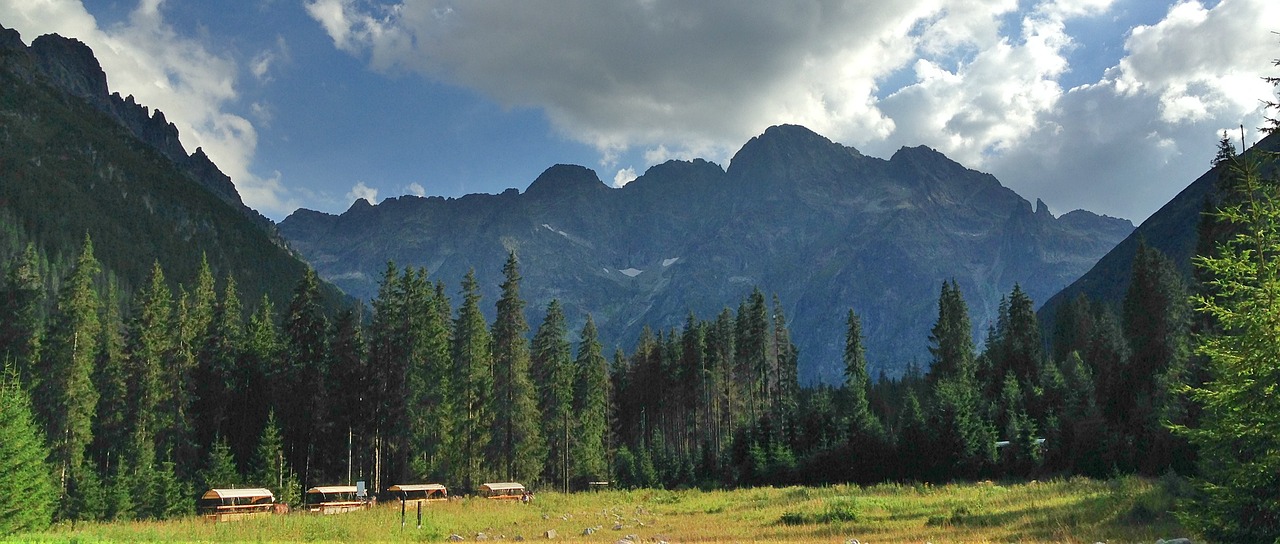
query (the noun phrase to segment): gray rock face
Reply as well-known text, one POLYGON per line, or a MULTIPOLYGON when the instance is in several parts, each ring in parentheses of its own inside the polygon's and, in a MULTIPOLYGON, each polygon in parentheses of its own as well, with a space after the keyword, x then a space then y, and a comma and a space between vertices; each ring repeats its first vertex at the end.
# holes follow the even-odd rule
POLYGON ((779 296, 799 350, 801 382, 840 382, 845 313, 852 307, 862 318, 871 373, 898 374, 909 362, 928 363, 927 341, 941 282, 955 278, 968 302, 976 333, 987 330, 1001 299, 1017 283, 1039 302, 1073 281, 1134 228, 1130 222, 1076 210, 1056 219, 1042 202, 1035 207, 989 175, 968 169, 925 147, 902 149, 889 160, 868 157, 799 126, 778 126, 744 144, 727 169, 703 160, 659 164, 621 189, 608 188, 587 168, 561 165, 548 169, 522 194, 513 189, 498 195, 469 195, 458 199, 399 197, 371 206, 361 201, 339 216, 300 209, 280 224, 281 232, 321 275, 359 298, 373 298, 388 259, 401 266, 423 267, 454 290, 468 269, 475 268, 490 314, 500 286, 502 264, 510 250, 519 257, 530 321, 537 323, 548 301, 559 298, 575 331, 591 313, 606 345, 629 349, 646 324, 658 331, 681 326, 690 312, 705 320, 743 299, 754 287, 779 296))

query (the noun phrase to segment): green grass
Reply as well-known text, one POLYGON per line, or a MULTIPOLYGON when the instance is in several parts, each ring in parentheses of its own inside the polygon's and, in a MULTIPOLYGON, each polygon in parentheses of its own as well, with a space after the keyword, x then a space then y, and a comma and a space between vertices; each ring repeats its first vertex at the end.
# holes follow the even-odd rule
POLYGON ((397 505, 384 505, 369 511, 330 516, 296 514, 217 524, 196 518, 164 522, 62 525, 45 533, 19 536, 27 540, 94 542, 121 541, 351 541, 442 542, 455 533, 473 542, 477 533, 508 542, 520 536, 529 541, 543 540, 547 530, 555 530, 558 541, 613 542, 632 534, 644 541, 697 542, 842 542, 853 537, 863 542, 1153 542, 1160 538, 1190 536, 1168 512, 1175 498, 1159 481, 1128 477, 1107 481, 1075 479, 1005 485, 990 482, 939 486, 886 484, 863 488, 855 486, 760 488, 726 491, 679 491, 645 490, 574 494, 540 493, 532 504, 465 499, 424 506, 424 526, 418 529, 412 508, 402 529, 397 505), (585 528, 596 529, 593 535, 583 535, 585 528))

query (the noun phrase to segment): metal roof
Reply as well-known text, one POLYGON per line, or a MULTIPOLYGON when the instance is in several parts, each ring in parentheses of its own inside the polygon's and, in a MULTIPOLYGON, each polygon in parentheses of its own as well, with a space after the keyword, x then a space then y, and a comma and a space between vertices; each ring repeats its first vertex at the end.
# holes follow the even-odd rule
POLYGON ((240 489, 210 489, 201 496, 201 499, 223 499, 246 498, 259 498, 266 497, 274 499, 273 493, 269 490, 264 488, 244 488, 240 489))
POLYGON ((318 486, 309 489, 305 492, 309 494, 314 493, 324 494, 343 493, 357 493, 357 486, 318 486))
POLYGON ((503 482, 501 483, 486 483, 481 486, 481 490, 494 491, 522 491, 525 489, 522 484, 513 482, 503 482))
POLYGON ((397 484, 388 488, 388 491, 397 492, 431 491, 447 491, 447 488, 441 484, 397 484))

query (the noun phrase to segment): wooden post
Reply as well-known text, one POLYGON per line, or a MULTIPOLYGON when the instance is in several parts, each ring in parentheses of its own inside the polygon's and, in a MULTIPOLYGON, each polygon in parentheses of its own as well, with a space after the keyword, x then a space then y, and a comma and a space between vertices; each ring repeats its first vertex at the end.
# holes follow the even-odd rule
POLYGON ((402 497, 401 502, 401 529, 403 530, 405 524, 406 508, 406 502, 402 497))
POLYGON ((418 501, 417 506, 417 528, 420 529, 422 528, 422 505, 423 501, 418 501))

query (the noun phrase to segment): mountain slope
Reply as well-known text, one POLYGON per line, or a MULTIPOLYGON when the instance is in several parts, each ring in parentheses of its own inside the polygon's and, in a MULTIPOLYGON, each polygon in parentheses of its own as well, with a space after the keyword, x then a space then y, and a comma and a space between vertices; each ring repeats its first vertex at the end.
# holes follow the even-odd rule
POLYGON ((591 312, 605 341, 628 347, 645 324, 662 329, 680 326, 689 312, 708 319, 757 287, 780 296, 800 350, 802 381, 840 381, 844 313, 851 307, 862 315, 871 365, 896 374, 910 362, 927 363, 927 339, 941 282, 955 277, 964 291, 979 331, 985 330, 1003 296, 1018 282, 1034 297, 1045 298, 1073 280, 1133 229, 1130 222, 1077 211, 1055 219, 1041 202, 1035 207, 988 175, 969 170, 926 147, 902 149, 888 161, 869 157, 798 126, 777 126, 745 144, 726 170, 704 160, 657 165, 621 189, 607 188, 590 169, 562 164, 549 168, 522 193, 512 189, 498 195, 469 195, 458 199, 398 197, 373 205, 361 200, 340 216, 299 209, 280 224, 281 233, 326 277, 356 297, 372 297, 387 261, 424 268, 453 287, 470 267, 475 269, 488 301, 496 300, 502 264, 509 250, 520 258, 531 321, 537 322, 550 299, 559 298, 578 325, 591 312))
MULTIPOLYGON (((37 38, 31 47, 25 46, 17 32, 0 27, 0 238, 0 261, 31 241, 55 264, 51 279, 57 280, 58 264, 71 261, 87 233, 94 240, 95 254, 106 272, 120 281, 127 294, 129 287, 142 285, 157 260, 173 282, 191 283, 205 254, 218 280, 229 274, 235 276, 241 293, 251 302, 265 293, 278 303, 285 302, 306 266, 283 245, 270 222, 244 206, 230 181, 199 151, 188 156, 177 142, 177 130, 158 112, 146 117, 147 109, 117 95, 106 96, 106 78, 90 50, 80 42, 54 35, 37 38)), ((337 301, 338 293, 330 287, 329 298, 337 301)))
MULTIPOLYGON (((1220 175, 1219 168, 1211 168, 1193 182, 1145 221, 1130 235, 1105 255, 1085 274, 1048 300, 1038 312, 1042 323, 1052 323, 1055 312, 1064 304, 1080 295, 1119 307, 1129 286, 1133 260, 1140 240, 1145 240, 1147 245, 1164 253, 1190 282, 1192 277, 1192 259, 1197 247, 1198 227, 1205 211, 1219 200, 1217 184, 1220 175)), ((1280 151, 1280 135, 1272 134, 1248 150, 1247 154, 1280 151)))

